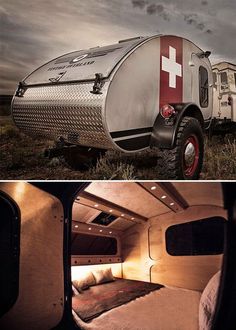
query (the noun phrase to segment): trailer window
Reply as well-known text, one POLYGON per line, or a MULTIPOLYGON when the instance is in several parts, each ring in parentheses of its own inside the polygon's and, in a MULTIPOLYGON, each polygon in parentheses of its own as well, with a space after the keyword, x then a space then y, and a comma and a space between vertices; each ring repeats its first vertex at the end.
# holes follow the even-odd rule
POLYGON ((117 253, 117 241, 115 238, 111 237, 94 235, 90 235, 81 233, 72 233, 72 235, 71 254, 79 256, 80 255, 116 255, 117 253))
POLYGON ((215 255, 223 253, 224 241, 224 230, 226 222, 224 218, 220 217, 210 217, 212 218, 202 219, 197 221, 193 221, 176 225, 171 226, 167 229, 166 234, 166 249, 169 254, 173 256, 183 256, 206 255, 215 255))
POLYGON ((0 227, 0 263, 1 267, 0 276, 0 290, 1 294, 0 305, 0 317, 8 311, 12 307, 16 300, 18 295, 19 285, 19 264, 20 236, 20 213, 18 208, 14 202, 4 193, 0 192, 0 212, 1 216, 0 227))
POLYGON ((220 73, 221 81, 221 89, 224 89, 227 84, 228 84, 228 80, 227 73, 226 72, 222 72, 220 73))
POLYGON ((203 107, 203 108, 208 106, 208 97, 209 99, 208 92, 208 73, 207 69, 202 66, 200 66, 199 69, 199 92, 200 106, 203 107))

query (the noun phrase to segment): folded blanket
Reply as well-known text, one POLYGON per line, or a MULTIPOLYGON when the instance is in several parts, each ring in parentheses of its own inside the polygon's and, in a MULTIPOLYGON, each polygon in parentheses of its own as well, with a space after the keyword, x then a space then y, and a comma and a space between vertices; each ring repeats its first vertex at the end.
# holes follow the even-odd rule
POLYGON ((118 306, 122 305, 138 297, 143 296, 149 293, 154 290, 158 290, 164 286, 159 284, 155 284, 146 282, 122 279, 116 279, 115 281, 94 286, 84 291, 78 295, 72 298, 72 308, 83 321, 88 321, 101 314, 106 311, 118 306))

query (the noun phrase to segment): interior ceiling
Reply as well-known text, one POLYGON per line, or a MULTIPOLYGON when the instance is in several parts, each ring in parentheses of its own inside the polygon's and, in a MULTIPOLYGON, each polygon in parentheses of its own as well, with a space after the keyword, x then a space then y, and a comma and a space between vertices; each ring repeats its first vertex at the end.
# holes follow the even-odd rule
MULTIPOLYGON (((100 227, 99 225, 90 223, 103 211, 93 208, 95 207, 89 207, 77 202, 75 204, 74 202, 72 214, 73 216, 73 220, 76 221, 89 224, 89 226, 96 226, 100 227)), ((123 231, 134 225, 137 221, 131 221, 124 218, 118 216, 116 220, 109 225, 107 227, 114 230, 123 231)))
POLYGON ((169 208, 156 199, 156 198, 147 192, 140 186, 136 183, 132 182, 107 182, 103 183, 97 182, 92 182, 85 190, 85 191, 121 206, 139 214, 147 218, 149 218, 158 214, 169 212, 169 208))
POLYGON ((107 227, 123 231, 132 226, 137 222, 141 223, 151 217, 170 212, 178 212, 189 206, 196 205, 215 205, 223 208, 223 199, 221 185, 220 183, 196 182, 153 183, 141 182, 92 182, 85 189, 84 195, 81 193, 73 207, 73 220, 91 225, 91 221, 102 211, 108 212, 111 204, 113 208, 113 212, 118 218, 107 227), (125 217, 119 216, 126 211, 125 217), (163 190, 166 198, 162 200, 163 194, 163 190), (97 199, 99 204, 94 204, 97 199), (155 190, 151 189, 156 186, 155 190), (169 205, 174 204, 174 206, 169 205), (93 206, 98 205, 98 207, 93 206))
POLYGON ((217 182, 173 182, 172 184, 176 189, 188 203, 190 205, 213 205, 221 207, 223 207, 223 196, 221 183, 217 182))

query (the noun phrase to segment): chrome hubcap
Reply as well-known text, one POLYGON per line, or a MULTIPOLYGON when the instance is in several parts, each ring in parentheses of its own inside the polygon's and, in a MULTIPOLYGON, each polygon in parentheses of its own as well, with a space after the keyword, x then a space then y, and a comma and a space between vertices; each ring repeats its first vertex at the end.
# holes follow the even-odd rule
POLYGON ((185 149, 184 156, 185 163, 187 167, 190 167, 194 162, 196 154, 194 145, 192 144, 194 143, 189 142, 186 147, 185 149))

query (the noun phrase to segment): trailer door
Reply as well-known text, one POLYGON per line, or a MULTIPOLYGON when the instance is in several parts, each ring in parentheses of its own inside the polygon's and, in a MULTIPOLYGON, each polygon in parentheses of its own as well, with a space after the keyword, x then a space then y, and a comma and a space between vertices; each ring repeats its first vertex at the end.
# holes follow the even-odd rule
POLYGON ((220 116, 220 99, 219 101, 220 91, 219 76, 217 72, 213 71, 213 118, 219 118, 220 116))
POLYGON ((228 75, 229 74, 227 70, 226 70, 219 73, 220 83, 220 93, 219 97, 220 103, 219 105, 220 109, 219 108, 220 118, 222 119, 226 118, 227 119, 231 119, 232 115, 232 107, 229 101, 229 99, 230 93, 229 95, 230 90, 229 86, 228 75))
MULTIPOLYGON (((51 329, 58 325, 62 318, 64 309, 64 281, 63 258, 63 232, 64 228, 63 223, 64 215, 62 205, 58 199, 26 182, 12 182, 10 183, 0 183, 0 191, 6 194, 17 206, 20 212, 19 262, 18 271, 13 259, 11 267, 11 260, 8 261, 9 267, 8 276, 4 275, 13 291, 16 286, 16 295, 12 294, 12 301, 9 302, 8 307, 0 321, 0 329, 9 330, 29 329, 32 330, 46 330, 51 329), (14 277, 15 285, 11 280, 12 275, 14 277)), ((14 250, 11 254, 8 241, 6 241, 5 249, 9 250, 9 258, 14 259, 14 250)), ((11 242, 15 237, 15 233, 9 224, 8 237, 12 233, 11 242)), ((1 219, 1 222, 7 222, 9 217, 5 219, 1 219)), ((3 206, 0 205, 0 213, 3 206)))
POLYGON ((213 104, 212 89, 213 85, 212 70, 209 64, 208 59, 204 58, 205 59, 199 58, 196 54, 192 54, 192 98, 193 102, 197 104, 202 111, 203 116, 205 120, 210 120, 212 114, 213 104))

